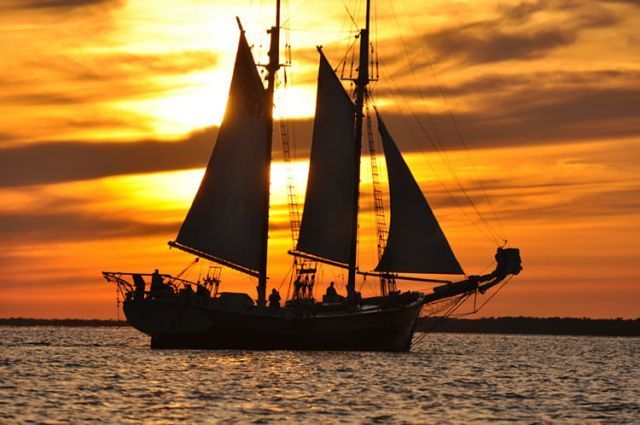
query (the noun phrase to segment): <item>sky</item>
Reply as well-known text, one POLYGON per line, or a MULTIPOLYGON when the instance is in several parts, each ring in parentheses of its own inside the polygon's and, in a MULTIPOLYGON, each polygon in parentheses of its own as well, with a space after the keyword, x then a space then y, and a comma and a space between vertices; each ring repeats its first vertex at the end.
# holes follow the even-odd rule
MULTIPOLYGON (((640 1, 620 0, 589 2, 575 0, 501 1, 383 0, 372 2, 372 42, 379 64, 373 73, 379 80, 371 84, 376 104, 419 183, 467 274, 489 271, 496 247, 504 241, 521 249, 524 269, 477 316, 514 316, 623 318, 640 318, 640 47, 640 1)), ((101 270, 179 273, 194 258, 167 246, 174 239, 198 186, 224 112, 238 36, 236 16, 241 19, 257 61, 265 64, 268 47, 267 28, 273 25, 274 7, 271 1, 154 0, 3 0, 0 5, 0 236, 4 245, 0 260, 0 317, 117 318, 116 289, 102 280, 101 270)), ((291 65, 280 78, 274 115, 289 120, 296 162, 284 165, 277 133, 273 153, 269 276, 272 287, 286 288, 292 242, 289 230, 286 187, 288 175, 295 179, 300 206, 303 200, 315 97, 319 44, 340 76, 349 76, 358 24, 362 26, 364 10, 362 0, 283 1, 283 44, 291 45, 291 65)), ((376 266, 369 158, 365 148, 362 166, 359 265, 362 270, 376 266)), ((252 293, 256 283, 233 271, 223 271, 223 288, 252 293)), ((344 273, 326 266, 319 274, 323 282, 334 280, 344 292, 344 273)), ((402 290, 429 290, 425 284, 403 283, 402 290)), ((188 276, 196 278, 209 267, 201 262, 188 276)), ((359 282, 365 294, 376 282, 359 282)))

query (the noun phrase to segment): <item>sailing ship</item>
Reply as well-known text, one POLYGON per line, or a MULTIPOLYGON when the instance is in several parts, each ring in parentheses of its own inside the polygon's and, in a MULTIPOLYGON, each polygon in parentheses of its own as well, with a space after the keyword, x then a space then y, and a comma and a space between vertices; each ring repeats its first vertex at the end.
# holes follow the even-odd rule
MULTIPOLYGON (((202 182, 176 238, 168 245, 219 265, 202 280, 190 281, 177 276, 139 273, 103 272, 106 281, 115 282, 124 299, 123 307, 128 323, 151 338, 151 348, 354 350, 407 351, 411 347, 415 326, 422 309, 437 306, 454 307, 472 294, 483 293, 521 271, 519 249, 498 247, 495 271, 484 275, 468 276, 456 282, 415 276, 432 274, 463 275, 463 271, 427 201, 378 111, 377 121, 388 172, 391 221, 387 232, 383 221, 378 227, 379 264, 370 272, 359 271, 357 262, 358 220, 364 109, 370 78, 369 44, 370 0, 366 4, 366 26, 359 31, 359 58, 354 94, 349 95, 320 47, 317 95, 308 180, 302 218, 292 220, 296 244, 290 252, 294 262, 293 296, 282 307, 276 294, 267 303, 267 246, 269 226, 270 167, 274 124, 273 111, 276 74, 280 69, 280 0, 276 0, 276 23, 271 29, 266 78, 262 79, 239 19, 240 35, 226 110, 202 182), (313 287, 319 287, 316 277, 319 265, 347 269, 346 298, 327 293, 321 302, 313 298, 313 287), (245 293, 219 292, 221 267, 234 269, 257 281, 257 300, 245 293), (380 279, 380 295, 364 298, 356 289, 357 276, 380 279), (395 282, 404 279, 440 283, 429 292, 399 291, 395 282)), ((376 215, 384 215, 381 195, 376 188, 376 215)))

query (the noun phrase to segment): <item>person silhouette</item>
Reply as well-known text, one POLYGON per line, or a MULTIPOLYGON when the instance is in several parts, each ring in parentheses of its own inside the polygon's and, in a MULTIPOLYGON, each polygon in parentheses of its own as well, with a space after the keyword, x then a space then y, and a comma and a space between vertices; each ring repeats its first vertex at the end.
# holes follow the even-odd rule
POLYGON ((164 285, 164 281, 163 276, 159 274, 159 270, 155 269, 154 273, 151 276, 151 286, 150 290, 153 292, 156 292, 162 289, 164 285))
POLYGON ((269 297, 269 307, 273 309, 276 309, 280 307, 280 303, 281 297, 278 291, 274 288, 271 293, 269 297))
POLYGON ((325 298, 324 296, 325 301, 330 303, 332 302, 336 302, 339 300, 339 296, 336 290, 334 285, 335 285, 333 281, 331 281, 330 284, 325 293, 325 298))

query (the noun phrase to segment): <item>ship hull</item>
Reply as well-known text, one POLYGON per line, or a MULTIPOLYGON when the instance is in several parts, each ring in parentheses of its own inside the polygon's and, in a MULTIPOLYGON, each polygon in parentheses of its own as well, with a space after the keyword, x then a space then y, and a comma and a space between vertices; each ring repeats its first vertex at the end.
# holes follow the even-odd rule
POLYGON ((422 305, 421 299, 400 305, 316 314, 304 309, 261 309, 256 307, 241 309, 207 305, 199 305, 171 300, 125 301, 124 309, 128 322, 135 328, 151 337, 151 347, 161 349, 237 349, 260 350, 337 350, 360 351, 409 351, 416 321, 422 305))

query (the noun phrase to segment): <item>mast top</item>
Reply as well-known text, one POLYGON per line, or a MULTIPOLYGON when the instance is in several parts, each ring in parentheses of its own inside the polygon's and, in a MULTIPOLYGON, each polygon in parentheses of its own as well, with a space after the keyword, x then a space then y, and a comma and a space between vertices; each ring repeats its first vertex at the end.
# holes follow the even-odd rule
POLYGON ((237 16, 236 15, 236 20, 240 31, 243 33, 245 32, 244 28, 243 27, 239 17, 237 16))
POLYGON ((370 0, 367 0, 366 5, 366 21, 365 28, 368 32, 369 31, 370 21, 370 0))

